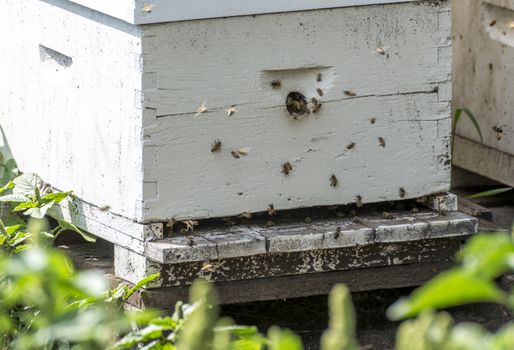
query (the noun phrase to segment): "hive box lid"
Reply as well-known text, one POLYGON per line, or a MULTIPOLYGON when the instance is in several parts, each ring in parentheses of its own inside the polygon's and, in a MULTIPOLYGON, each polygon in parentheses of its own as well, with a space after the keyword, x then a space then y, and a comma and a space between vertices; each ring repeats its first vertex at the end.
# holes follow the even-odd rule
POLYGON ((278 0, 160 0, 68 0, 133 24, 145 24, 211 18, 260 14, 318 9, 369 5, 420 1, 422 0, 278 0))

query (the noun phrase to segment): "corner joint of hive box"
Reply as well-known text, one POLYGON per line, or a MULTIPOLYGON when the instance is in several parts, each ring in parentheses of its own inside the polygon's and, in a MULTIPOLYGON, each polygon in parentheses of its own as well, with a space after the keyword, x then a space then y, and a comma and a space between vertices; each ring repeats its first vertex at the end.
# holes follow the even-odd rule
POLYGON ((152 223, 150 224, 144 224, 143 227, 143 236, 146 242, 147 241, 152 241, 163 238, 163 226, 165 226, 161 223, 152 223))
POLYGON ((449 193, 444 193, 427 196, 417 200, 426 207, 433 210, 441 213, 450 212, 454 212, 458 211, 458 201, 457 196, 453 194, 448 192, 449 193))

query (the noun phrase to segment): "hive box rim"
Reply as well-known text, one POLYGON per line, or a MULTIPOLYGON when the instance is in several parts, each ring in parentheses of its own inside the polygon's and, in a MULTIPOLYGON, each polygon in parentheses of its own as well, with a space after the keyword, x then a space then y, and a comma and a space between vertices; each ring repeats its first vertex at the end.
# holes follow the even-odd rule
POLYGON ((421 0, 327 0, 322 3, 312 0, 283 0, 278 2, 274 0, 226 0, 207 3, 203 0, 115 0, 106 2, 101 0, 67 0, 69 1, 136 25, 214 18, 275 13, 344 7, 423 1, 421 0))

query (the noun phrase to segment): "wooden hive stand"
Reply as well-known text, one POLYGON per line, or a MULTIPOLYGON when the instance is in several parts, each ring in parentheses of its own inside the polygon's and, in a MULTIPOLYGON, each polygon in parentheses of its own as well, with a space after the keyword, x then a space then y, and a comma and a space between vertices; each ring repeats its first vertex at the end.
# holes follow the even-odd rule
MULTIPOLYGON (((299 297, 326 294, 335 283, 346 283, 353 291, 360 291, 415 286, 421 284, 452 264, 453 257, 465 240, 478 230, 476 219, 458 211, 456 197, 450 193, 426 197, 421 200, 353 209, 340 207, 280 213, 268 219, 258 217, 227 225, 227 221, 200 222, 193 232, 162 235, 166 223, 145 225, 102 218, 91 219, 81 215, 72 204, 53 211, 53 216, 81 222, 94 230, 99 236, 115 242, 106 252, 94 244, 68 250, 79 267, 100 267, 110 272, 114 264, 114 277, 133 283, 149 275, 160 271, 161 277, 132 297, 131 304, 139 308, 150 307, 171 308, 177 300, 187 300, 188 288, 194 279, 203 278, 216 283, 222 303, 234 303, 299 297), (129 229, 141 232, 140 239, 123 231, 129 229), (107 226, 104 222, 116 223, 117 227, 107 226)), ((96 212, 100 215, 112 215, 106 212, 96 212)))

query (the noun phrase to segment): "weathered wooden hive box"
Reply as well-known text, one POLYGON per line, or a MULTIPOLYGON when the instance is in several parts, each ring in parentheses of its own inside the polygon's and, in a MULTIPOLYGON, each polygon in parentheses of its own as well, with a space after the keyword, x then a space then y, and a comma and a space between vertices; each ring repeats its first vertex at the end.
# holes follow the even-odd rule
POLYGON ((457 125, 457 134, 455 141, 454 163, 458 166, 514 187, 514 101, 513 97, 514 83, 512 77, 514 73, 514 1, 506 0, 469 1, 465 0, 454 0, 454 28, 453 32, 455 49, 454 72, 454 108, 468 108, 478 120, 483 137, 483 144, 474 125, 464 115, 457 125))
MULTIPOLYGON (((0 58, 0 124, 12 152, 23 172, 35 172, 57 189, 73 190, 78 198, 56 214, 116 244, 116 262, 122 277, 132 281, 156 269, 182 271, 173 263, 196 268, 191 262, 251 256, 269 257, 271 253, 334 249, 352 245, 394 241, 387 232, 399 233, 401 241, 430 236, 427 232, 456 235, 472 232, 468 218, 436 219, 434 215, 398 220, 400 231, 381 229, 380 217, 363 226, 346 223, 337 229, 329 225, 307 230, 292 226, 271 233, 265 228, 205 232, 192 243, 183 236, 156 242, 172 222, 236 216, 257 212, 349 204, 365 204, 418 198, 450 190, 451 95, 451 14, 449 1, 368 0, 292 1, 253 1, 223 0, 213 4, 196 0, 111 1, 89 0, 4 0, 0 19, 2 54, 0 58), (326 234, 338 236, 347 229, 353 233, 337 244, 323 241, 326 234), (296 240, 293 235, 306 233, 306 240, 296 240), (445 231, 449 221, 456 228, 445 231)), ((248 264, 265 266, 250 259, 248 264)))

